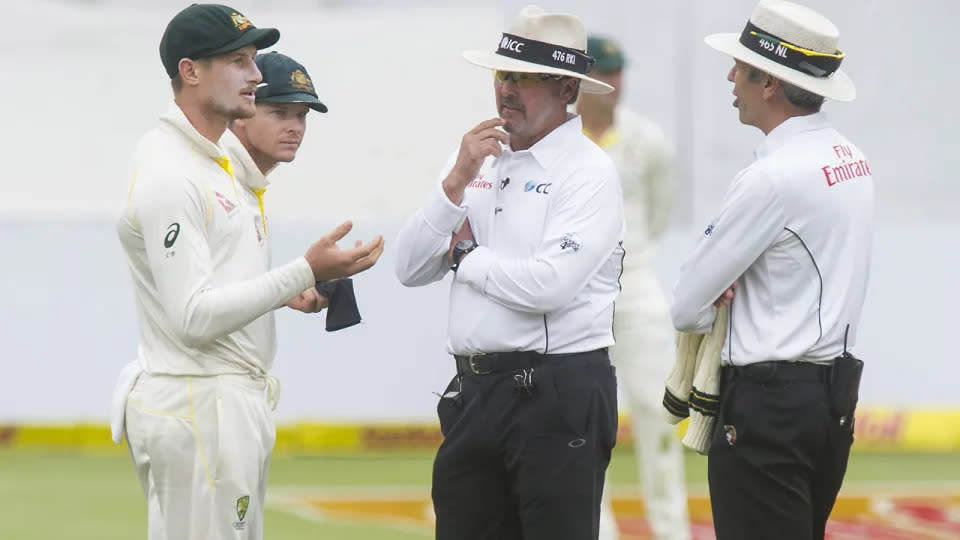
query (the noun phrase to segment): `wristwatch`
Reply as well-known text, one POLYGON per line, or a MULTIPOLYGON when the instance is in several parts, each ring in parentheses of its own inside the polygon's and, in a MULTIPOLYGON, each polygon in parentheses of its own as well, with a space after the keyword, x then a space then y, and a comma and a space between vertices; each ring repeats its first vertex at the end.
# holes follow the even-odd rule
POLYGON ((478 247, 478 246, 474 240, 467 239, 458 241, 453 250, 452 255, 452 260, 453 264, 450 268, 455 272, 456 272, 463 258, 469 253, 478 247))

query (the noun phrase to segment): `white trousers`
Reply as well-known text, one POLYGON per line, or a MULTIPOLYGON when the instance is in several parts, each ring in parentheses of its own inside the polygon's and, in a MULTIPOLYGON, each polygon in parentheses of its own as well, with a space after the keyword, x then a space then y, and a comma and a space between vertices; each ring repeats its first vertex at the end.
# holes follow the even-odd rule
POLYGON ((269 461, 275 442, 275 425, 271 408, 267 401, 267 381, 243 375, 226 375, 205 377, 165 376, 142 374, 127 398, 126 429, 128 443, 140 484, 148 501, 148 540, 261 540, 263 536, 263 513, 269 461))
MULTIPOLYGON (((684 475, 682 446, 674 434, 674 427, 664 421, 660 410, 666 379, 673 364, 675 355, 674 334, 665 297, 654 272, 633 270, 623 278, 623 293, 616 303, 615 329, 616 346, 611 349, 611 358, 617 369, 618 383, 626 398, 632 423, 635 452, 648 522, 656 540, 687 540, 691 539, 684 475)), ((615 540, 618 535, 607 488, 605 489, 601 511, 601 540, 615 540)))

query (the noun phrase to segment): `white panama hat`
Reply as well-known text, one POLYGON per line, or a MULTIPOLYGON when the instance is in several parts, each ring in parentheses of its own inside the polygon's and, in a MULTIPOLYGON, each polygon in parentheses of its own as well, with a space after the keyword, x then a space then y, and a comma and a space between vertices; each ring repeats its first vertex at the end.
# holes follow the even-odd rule
POLYGON ((755 8, 741 34, 727 33, 709 35, 704 39, 707 45, 770 74, 781 80, 818 95, 834 100, 847 102, 855 100, 856 90, 853 81, 839 67, 845 55, 837 48, 839 32, 835 25, 822 15, 805 6, 782 0, 762 0, 755 8))
POLYGON ((587 40, 586 28, 580 19, 574 15, 550 13, 537 6, 531 5, 522 9, 509 31, 503 34, 495 52, 479 51, 467 51, 462 54, 469 62, 488 69, 524 73, 537 73, 567 76, 582 79, 581 92, 601 94, 611 92, 615 89, 608 84, 587 76, 594 63, 594 59, 586 54, 587 40))

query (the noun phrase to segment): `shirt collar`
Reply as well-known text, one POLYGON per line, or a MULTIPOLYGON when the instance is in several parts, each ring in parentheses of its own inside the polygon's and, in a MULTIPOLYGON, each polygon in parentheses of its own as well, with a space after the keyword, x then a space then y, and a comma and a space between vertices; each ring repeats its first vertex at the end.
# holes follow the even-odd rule
POLYGON ((251 189, 265 188, 269 185, 269 181, 266 176, 260 170, 241 142, 231 130, 227 129, 220 141, 220 145, 227 151, 230 159, 235 165, 234 170, 236 177, 242 184, 251 189))
MULTIPOLYGON (((553 130, 527 150, 514 152, 513 153, 529 152, 543 169, 548 169, 563 153, 572 140, 578 137, 585 137, 582 132, 582 122, 580 116, 570 114, 565 122, 553 130)), ((508 147, 506 152, 511 152, 508 147)))
POLYGON ((168 124, 178 131, 192 143, 195 148, 203 154, 215 160, 224 156, 225 152, 217 145, 207 139, 194 127, 176 102, 171 102, 166 112, 160 116, 160 120, 168 124))
POLYGON ((765 157, 784 145, 792 138, 796 135, 804 132, 822 129, 829 126, 826 116, 820 112, 807 115, 791 117, 772 130, 766 137, 762 143, 755 151, 755 155, 757 159, 765 157))

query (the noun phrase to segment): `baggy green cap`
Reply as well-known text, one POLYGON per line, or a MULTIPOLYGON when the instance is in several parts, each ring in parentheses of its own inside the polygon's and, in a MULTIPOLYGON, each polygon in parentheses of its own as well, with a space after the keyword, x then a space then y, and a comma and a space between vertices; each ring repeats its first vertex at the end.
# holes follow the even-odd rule
POLYGON ((177 75, 179 62, 184 58, 198 59, 236 50, 252 44, 256 46, 258 50, 269 47, 279 40, 280 34, 278 30, 273 28, 257 28, 244 15, 234 8, 217 4, 193 4, 178 13, 168 24, 161 40, 159 49, 161 60, 168 75, 172 79, 177 75))
POLYGON ((587 54, 594 57, 596 61, 594 68, 594 72, 607 73, 616 72, 622 70, 626 62, 622 50, 618 44, 613 40, 604 36, 593 35, 588 37, 587 54))
POLYGON ((255 61, 263 77, 263 82, 256 92, 256 101, 279 103, 304 103, 309 105, 312 109, 322 113, 327 112, 328 108, 320 101, 305 67, 288 56, 274 51, 269 53, 256 55, 255 61))

